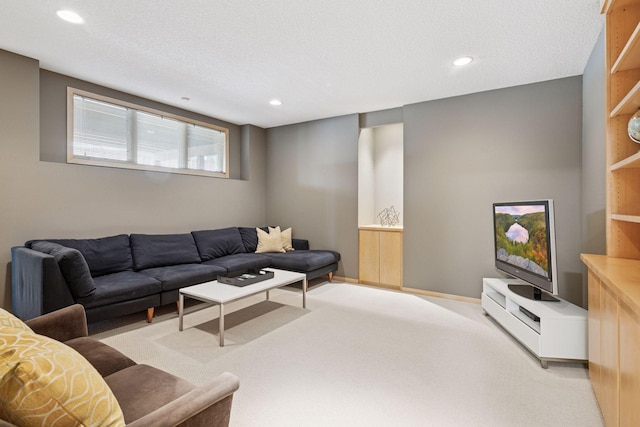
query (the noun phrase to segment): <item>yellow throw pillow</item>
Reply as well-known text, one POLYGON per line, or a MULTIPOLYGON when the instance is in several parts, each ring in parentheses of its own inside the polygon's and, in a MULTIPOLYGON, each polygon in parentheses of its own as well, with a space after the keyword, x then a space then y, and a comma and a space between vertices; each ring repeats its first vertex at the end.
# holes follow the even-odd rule
POLYGON ((279 226, 275 228, 269 226, 269 233, 275 232, 279 232, 281 236, 282 247, 286 252, 295 250, 292 245, 292 228, 290 227, 280 232, 280 228, 279 226))
POLYGON ((286 252, 282 247, 281 233, 277 227, 278 232, 272 232, 268 233, 259 228, 256 228, 258 239, 258 243, 256 253, 279 252, 286 252))
POLYGON ((4 326, 0 328, 0 418, 25 427, 48 426, 125 426, 124 419, 122 411, 115 397, 102 377, 91 364, 75 350, 58 341, 30 332, 4 326))
POLYGON ((5 310, 0 308, 0 327, 6 326, 20 330, 32 332, 32 329, 21 320, 17 317, 11 313, 5 310))

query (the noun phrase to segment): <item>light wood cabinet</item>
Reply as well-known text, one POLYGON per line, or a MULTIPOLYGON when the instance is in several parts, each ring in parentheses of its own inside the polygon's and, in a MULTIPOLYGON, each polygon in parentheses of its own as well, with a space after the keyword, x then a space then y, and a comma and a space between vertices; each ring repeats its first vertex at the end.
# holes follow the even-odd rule
POLYGON ((600 369, 600 406, 606 426, 614 426, 618 425, 618 386, 617 381, 618 337, 618 307, 616 298, 607 287, 601 286, 601 302, 600 335, 600 357, 601 362, 600 369))
POLYGON ((400 227, 384 227, 369 226, 365 227, 359 227, 359 279, 360 283, 400 289, 402 285, 403 239, 403 229, 400 227))
POLYGON ((601 316, 600 301, 601 286, 598 278, 590 269, 588 272, 588 303, 589 307, 588 314, 588 346, 589 374, 597 400, 601 402, 602 398, 599 394, 601 390, 601 372, 600 367, 602 364, 602 360, 600 356, 600 350, 601 346, 600 337, 600 320, 601 316))
POLYGON ((640 318, 639 313, 622 302, 619 309, 619 331, 621 339, 619 345, 619 370, 620 382, 619 407, 620 425, 625 426, 640 425, 640 419, 640 318))
POLYGON ((616 258, 602 255, 589 255, 583 254, 581 258, 588 268, 589 304, 589 373, 592 385, 605 422, 605 426, 640 426, 640 347, 640 260, 616 258))

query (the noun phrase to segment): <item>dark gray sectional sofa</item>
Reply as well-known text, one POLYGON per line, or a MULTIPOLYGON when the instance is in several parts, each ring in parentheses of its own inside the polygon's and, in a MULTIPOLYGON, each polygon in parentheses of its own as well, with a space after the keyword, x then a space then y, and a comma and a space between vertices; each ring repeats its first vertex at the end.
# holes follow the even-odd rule
POLYGON ((176 302, 180 288, 216 279, 218 275, 250 269, 273 268, 302 272, 310 279, 333 274, 337 269, 341 254, 327 250, 309 250, 308 240, 292 239, 294 251, 279 253, 255 253, 258 242, 256 229, 248 227, 231 227, 222 229, 195 231, 190 233, 164 235, 126 234, 94 239, 58 239, 32 240, 19 247, 12 247, 12 312, 25 320, 77 303, 84 305, 88 321, 96 321, 145 310, 150 322, 155 307, 176 302))

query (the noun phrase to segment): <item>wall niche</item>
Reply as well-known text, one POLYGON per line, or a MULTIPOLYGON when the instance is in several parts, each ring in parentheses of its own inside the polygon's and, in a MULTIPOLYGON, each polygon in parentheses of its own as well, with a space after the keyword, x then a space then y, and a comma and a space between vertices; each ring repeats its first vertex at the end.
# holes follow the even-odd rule
POLYGON ((403 211, 403 123, 361 128, 359 140, 358 177, 359 265, 359 282, 388 288, 402 289, 403 239, 402 215, 403 211), (397 214, 398 223, 393 226, 384 225, 380 215, 382 211, 392 207, 397 214))

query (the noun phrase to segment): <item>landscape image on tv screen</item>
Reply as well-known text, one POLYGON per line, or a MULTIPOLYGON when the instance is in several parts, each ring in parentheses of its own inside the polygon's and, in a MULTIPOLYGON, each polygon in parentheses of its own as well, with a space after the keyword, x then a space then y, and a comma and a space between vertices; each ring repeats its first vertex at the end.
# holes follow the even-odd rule
POLYGON ((541 205, 511 205, 509 206, 495 206, 495 223, 496 255, 497 259, 522 269, 549 279, 549 267, 545 206, 541 205))

